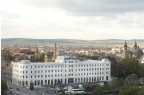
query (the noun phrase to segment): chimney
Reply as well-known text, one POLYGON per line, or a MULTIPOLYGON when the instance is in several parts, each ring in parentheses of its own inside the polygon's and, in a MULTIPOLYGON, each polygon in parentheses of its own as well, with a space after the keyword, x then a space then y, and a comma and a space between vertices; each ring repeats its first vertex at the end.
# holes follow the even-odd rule
POLYGON ((56 51, 57 53, 57 47, 55 42, 54 51, 54 59, 56 59, 56 53, 57 55, 56 51))
POLYGON ((36 44, 36 54, 38 54, 38 49, 36 44))

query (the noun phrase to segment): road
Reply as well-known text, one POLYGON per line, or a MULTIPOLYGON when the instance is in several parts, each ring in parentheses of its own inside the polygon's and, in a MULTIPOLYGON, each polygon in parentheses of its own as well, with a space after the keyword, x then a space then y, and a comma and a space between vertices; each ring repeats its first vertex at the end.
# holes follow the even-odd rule
POLYGON ((15 93, 19 93, 19 95, 56 95, 53 90, 49 87, 35 88, 34 90, 30 90, 27 88, 19 86, 17 86, 9 82, 8 83, 8 87, 11 88, 11 87, 13 88, 8 90, 8 95, 18 95, 15 93), (10 94, 10 92, 11 91, 15 94, 10 94), (19 90, 15 90, 18 88, 19 88, 19 90))
POLYGON ((11 83, 11 77, 6 75, 2 75, 1 78, 2 76, 2 80, 6 80, 7 82, 8 88, 7 95, 18 95, 19 92, 19 95, 56 95, 54 92, 53 88, 52 88, 49 86, 40 87, 36 88, 33 90, 29 90, 29 88, 24 87, 16 85, 11 83), (16 89, 19 88, 19 90, 16 89), (10 89, 11 88, 13 89, 10 89), (14 94, 11 94, 12 93, 14 94))

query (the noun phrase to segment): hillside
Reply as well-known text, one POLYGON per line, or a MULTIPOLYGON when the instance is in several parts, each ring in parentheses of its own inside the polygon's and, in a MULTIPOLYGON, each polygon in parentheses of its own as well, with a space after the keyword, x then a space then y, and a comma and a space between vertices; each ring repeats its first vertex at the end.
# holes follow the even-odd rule
MULTIPOLYGON (((17 45, 37 45, 35 44, 40 45, 51 45, 55 43, 57 43, 63 45, 101 45, 99 46, 103 45, 101 46, 116 45, 122 45, 124 44, 124 40, 119 39, 115 39, 101 40, 84 40, 68 39, 36 39, 20 38, 4 38, 6 39, 1 39, 1 44, 2 46, 17 45)), ((144 39, 139 39, 138 41, 137 39, 138 45, 143 46, 144 44, 144 39)), ((134 45, 134 41, 136 40, 127 40, 128 45, 134 45)))

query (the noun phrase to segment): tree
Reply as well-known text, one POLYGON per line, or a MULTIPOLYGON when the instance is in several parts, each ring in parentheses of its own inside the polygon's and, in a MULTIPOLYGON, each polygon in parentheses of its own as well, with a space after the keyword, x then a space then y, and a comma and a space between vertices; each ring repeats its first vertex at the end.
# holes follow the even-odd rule
POLYGON ((7 82, 2 80, 1 83, 1 95, 6 95, 6 92, 8 88, 7 86, 7 82))
MULTIPOLYGON (((142 89, 138 87, 134 86, 127 86, 123 87, 119 94, 120 95, 139 95, 140 92, 141 94, 142 89)), ((141 95, 143 95, 142 93, 141 95)))
POLYGON ((126 79, 127 83, 127 84, 132 85, 137 85, 138 83, 138 79, 136 74, 132 74, 128 75, 126 79))
POLYGON ((93 92, 94 92, 94 95, 104 95, 104 90, 100 87, 99 86, 95 88, 93 92))
POLYGON ((120 78, 121 77, 125 78, 129 75, 132 74, 136 74, 139 78, 140 76, 140 65, 138 61, 139 60, 137 60, 133 58, 131 59, 124 59, 120 61, 118 69, 118 77, 120 78))

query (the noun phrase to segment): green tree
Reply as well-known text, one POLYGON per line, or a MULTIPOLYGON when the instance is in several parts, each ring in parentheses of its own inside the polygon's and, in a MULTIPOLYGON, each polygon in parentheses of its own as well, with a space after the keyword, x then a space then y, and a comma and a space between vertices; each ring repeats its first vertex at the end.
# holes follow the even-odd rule
POLYGON ((138 80, 139 81, 136 74, 131 74, 127 76, 126 80, 127 84, 132 85, 138 85, 139 84, 138 80))
POLYGON ((140 71, 140 65, 138 61, 139 60, 137 60, 133 58, 131 59, 124 59, 120 61, 118 69, 118 75, 119 79, 121 77, 127 78, 126 77, 131 74, 136 74, 139 78, 141 76, 140 71))
POLYGON ((104 90, 100 87, 99 86, 95 88, 93 92, 94 92, 94 95, 104 95, 104 90))
POLYGON ((7 95, 6 92, 8 88, 7 86, 7 82, 2 80, 1 83, 1 95, 7 95))
POLYGON ((143 90, 141 88, 134 86, 126 86, 124 87, 123 87, 119 94, 120 95, 139 95, 139 93, 143 90))

